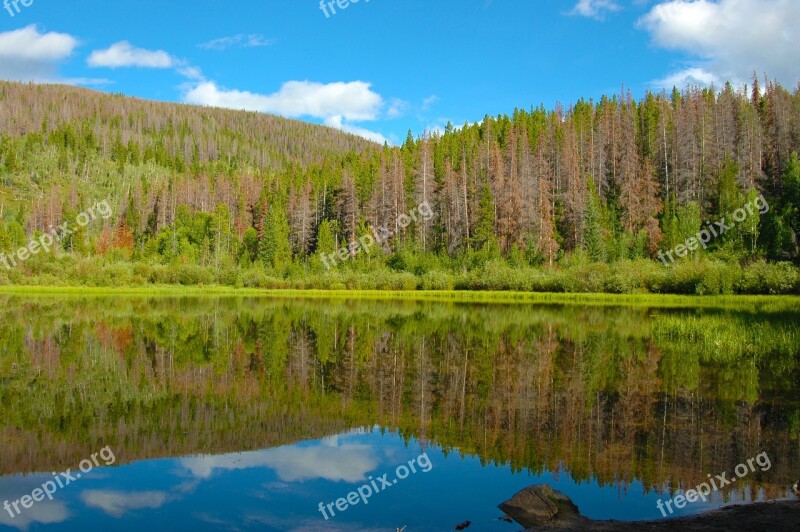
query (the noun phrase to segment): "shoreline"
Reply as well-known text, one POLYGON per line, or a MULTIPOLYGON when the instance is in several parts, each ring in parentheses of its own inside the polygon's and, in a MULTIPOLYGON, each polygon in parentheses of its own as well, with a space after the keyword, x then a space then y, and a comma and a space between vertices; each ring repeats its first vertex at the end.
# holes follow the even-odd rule
POLYGON ((535 304, 562 305, 610 306, 628 306, 670 308, 753 308, 766 305, 800 309, 800 296, 782 295, 737 295, 715 296, 656 294, 561 293, 543 292, 486 291, 362 290, 276 289, 241 288, 218 286, 160 285, 125 287, 54 286, 0 285, 0 295, 19 296, 103 297, 116 296, 139 296, 180 297, 184 296, 245 297, 259 297, 293 299, 395 300, 452 303, 535 304))
POLYGON ((785 499, 728 506, 695 515, 659 520, 637 521, 610 521, 580 520, 564 523, 555 523, 528 528, 526 532, 533 532, 554 530, 571 531, 614 532, 657 531, 685 530, 696 531, 724 531, 739 530, 743 531, 762 530, 788 530, 800 521, 800 500, 785 499))

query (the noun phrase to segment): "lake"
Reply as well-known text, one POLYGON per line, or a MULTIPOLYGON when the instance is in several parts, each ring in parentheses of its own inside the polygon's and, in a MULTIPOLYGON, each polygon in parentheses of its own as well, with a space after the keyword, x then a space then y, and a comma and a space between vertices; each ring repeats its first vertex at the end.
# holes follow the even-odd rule
POLYGON ((733 503, 787 497, 800 468, 800 309, 794 300, 684 308, 657 305, 478 304, 407 301, 207 296, 43 296, 0 295, 0 504, 0 529, 137 530, 146 529, 205 530, 449 530, 468 520, 472 530, 521 530, 504 521, 497 505, 527 486, 545 483, 569 496, 586 516, 597 519, 662 519, 658 504, 721 475, 737 480, 668 515, 687 515, 733 503))

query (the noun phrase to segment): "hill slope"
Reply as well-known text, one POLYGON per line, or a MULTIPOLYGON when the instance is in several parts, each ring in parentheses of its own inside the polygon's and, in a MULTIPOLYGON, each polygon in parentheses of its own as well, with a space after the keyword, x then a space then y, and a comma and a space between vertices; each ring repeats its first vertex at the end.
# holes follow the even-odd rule
POLYGON ((174 162, 178 159, 188 162, 204 163, 221 159, 237 162, 240 167, 248 166, 262 170, 280 170, 292 164, 307 165, 320 162, 328 155, 339 155, 352 151, 360 152, 374 144, 362 138, 332 128, 266 114, 150 101, 62 85, 32 85, 0 81, 0 132, 15 137, 36 133, 49 137, 60 135, 75 143, 88 142, 105 158, 119 155, 118 142, 131 152, 135 147, 142 156, 150 150, 162 158, 162 162, 174 162))

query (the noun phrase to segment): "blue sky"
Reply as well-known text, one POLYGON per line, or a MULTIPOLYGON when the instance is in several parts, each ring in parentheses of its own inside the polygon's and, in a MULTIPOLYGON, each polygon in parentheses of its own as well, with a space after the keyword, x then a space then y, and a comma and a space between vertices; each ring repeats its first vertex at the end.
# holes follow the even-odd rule
POLYGON ((478 120, 485 114, 511 113, 515 107, 568 105, 579 98, 619 92, 623 84, 636 95, 674 85, 719 83, 729 79, 740 85, 748 81, 754 69, 793 88, 800 78, 797 48, 800 2, 793 0, 363 0, 342 9, 334 2, 322 9, 319 0, 171 0, 167 1, 23 0, 4 5, 0 4, 0 79, 68 83, 150 99, 263 111, 340 128, 380 141, 401 142, 409 129, 415 133, 478 120))

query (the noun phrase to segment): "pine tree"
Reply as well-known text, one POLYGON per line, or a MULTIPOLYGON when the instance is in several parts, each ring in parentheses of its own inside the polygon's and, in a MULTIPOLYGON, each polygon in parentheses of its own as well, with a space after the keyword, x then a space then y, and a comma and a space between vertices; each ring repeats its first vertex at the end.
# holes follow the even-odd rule
POLYGON ((594 262, 604 262, 607 258, 607 253, 603 231, 603 226, 602 221, 603 215, 601 201, 592 179, 589 180, 587 208, 585 212, 583 224, 584 228, 583 241, 583 247, 590 259, 594 262))
POLYGON ((290 230, 285 209, 278 205, 273 204, 266 217, 263 232, 263 238, 261 244, 260 257, 262 261, 267 267, 271 267, 280 272, 292 263, 292 257, 290 241, 290 230))
POLYGON ((472 240, 473 245, 473 249, 485 251, 493 256, 499 249, 494 231, 495 222, 494 217, 494 202, 491 191, 488 184, 485 184, 481 191, 478 215, 472 240))

